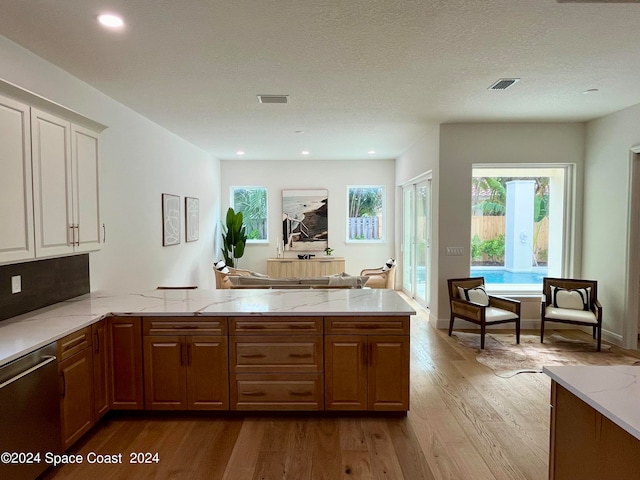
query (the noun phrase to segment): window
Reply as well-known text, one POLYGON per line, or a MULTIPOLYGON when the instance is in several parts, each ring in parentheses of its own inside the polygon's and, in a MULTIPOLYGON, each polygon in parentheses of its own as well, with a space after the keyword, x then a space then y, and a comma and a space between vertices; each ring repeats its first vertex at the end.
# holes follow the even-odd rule
POLYGON ((540 288, 543 276, 561 276, 563 269, 566 243, 564 226, 567 215, 566 184, 569 167, 543 167, 527 166, 515 168, 474 167, 472 180, 471 231, 471 276, 485 276, 485 283, 499 290, 522 290, 540 288))
POLYGON ((231 187, 231 203, 234 211, 243 213, 243 219, 246 227, 247 241, 256 243, 268 241, 267 201, 267 189, 264 187, 231 187))
POLYGON ((385 191, 384 186, 350 186, 346 188, 348 192, 347 235, 347 241, 369 241, 378 242, 384 239, 383 231, 384 220, 383 216, 385 200, 385 191))

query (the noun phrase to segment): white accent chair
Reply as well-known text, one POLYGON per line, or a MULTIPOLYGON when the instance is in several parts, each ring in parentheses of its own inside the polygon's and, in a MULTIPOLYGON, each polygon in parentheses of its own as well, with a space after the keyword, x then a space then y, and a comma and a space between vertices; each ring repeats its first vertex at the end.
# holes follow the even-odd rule
POLYGON ((516 343, 520 344, 520 302, 513 299, 486 294, 484 277, 474 277, 468 278, 448 279, 448 286, 451 312, 449 330, 448 335, 452 335, 455 317, 480 326, 481 343, 480 348, 484 350, 486 329, 487 325, 492 325, 515 322, 516 336, 516 343), (469 290, 479 295, 468 296, 469 290), (467 292, 466 298, 460 292, 467 292))
POLYGON ((543 292, 541 306, 541 344, 544 340, 545 322, 555 322, 579 325, 591 327, 593 332, 593 338, 597 340, 597 351, 601 351, 602 323, 602 307, 597 299, 597 281, 588 280, 544 277, 543 282, 543 292))

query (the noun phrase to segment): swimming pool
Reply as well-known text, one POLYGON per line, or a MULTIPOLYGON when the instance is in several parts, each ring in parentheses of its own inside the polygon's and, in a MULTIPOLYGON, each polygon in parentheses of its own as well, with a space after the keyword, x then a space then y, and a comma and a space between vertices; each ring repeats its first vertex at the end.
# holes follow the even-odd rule
POLYGON ((541 284, 543 277, 547 276, 548 269, 545 267, 538 267, 531 272, 511 272, 499 267, 489 268, 475 267, 471 267, 471 277, 484 276, 486 284, 541 284))

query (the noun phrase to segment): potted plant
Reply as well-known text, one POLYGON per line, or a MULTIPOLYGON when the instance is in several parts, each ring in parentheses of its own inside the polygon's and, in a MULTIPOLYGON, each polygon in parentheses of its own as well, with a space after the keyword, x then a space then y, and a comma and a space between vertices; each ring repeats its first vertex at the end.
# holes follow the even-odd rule
POLYGON ((243 256, 247 237, 245 230, 245 226, 243 222, 243 216, 242 212, 235 212, 233 208, 229 208, 226 215, 226 223, 222 225, 222 237, 223 243, 222 252, 227 266, 232 267, 237 267, 237 260, 243 256))

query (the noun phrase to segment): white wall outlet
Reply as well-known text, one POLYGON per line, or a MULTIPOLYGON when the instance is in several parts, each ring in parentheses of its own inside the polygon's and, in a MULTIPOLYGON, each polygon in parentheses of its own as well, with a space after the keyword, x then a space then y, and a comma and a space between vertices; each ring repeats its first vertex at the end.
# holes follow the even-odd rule
POLYGON ((11 288, 12 294, 20 293, 21 291, 21 277, 22 276, 18 275, 16 276, 12 276, 11 279, 11 288))
POLYGON ((446 255, 449 256, 463 256, 464 254, 464 247, 446 247, 446 255))

